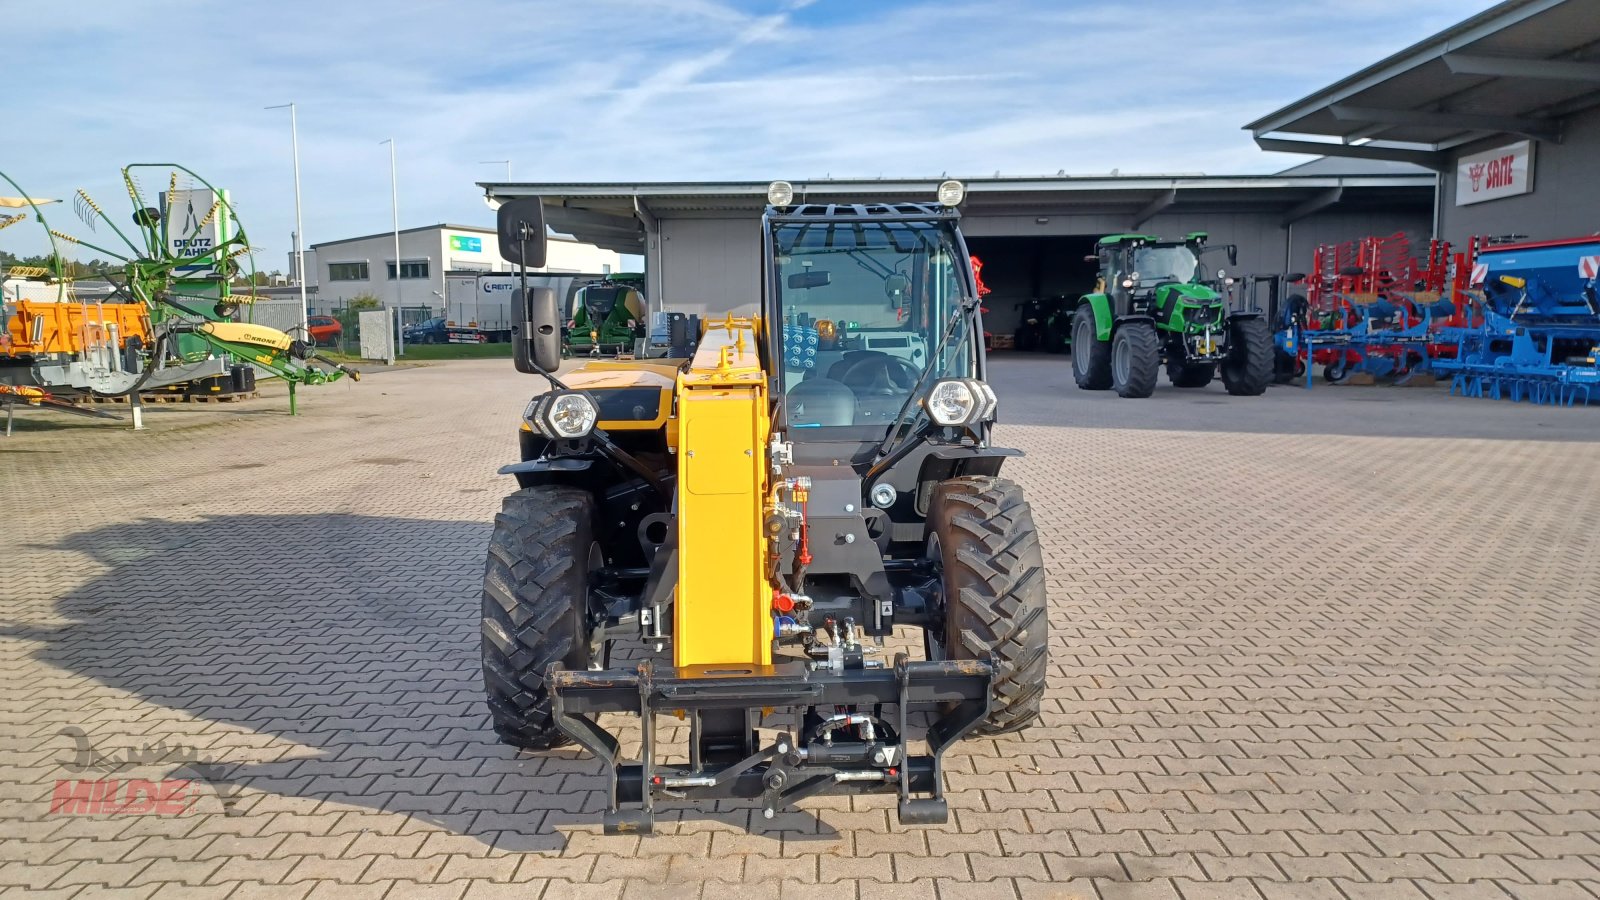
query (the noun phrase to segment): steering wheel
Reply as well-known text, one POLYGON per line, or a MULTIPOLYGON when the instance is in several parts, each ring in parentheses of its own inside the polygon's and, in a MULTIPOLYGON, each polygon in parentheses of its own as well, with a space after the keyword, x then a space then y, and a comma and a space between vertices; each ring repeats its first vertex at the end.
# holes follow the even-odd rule
POLYGON ((873 356, 858 360, 843 372, 840 380, 859 395, 895 396, 908 393, 914 386, 923 373, 917 367, 901 358, 885 354, 873 356))

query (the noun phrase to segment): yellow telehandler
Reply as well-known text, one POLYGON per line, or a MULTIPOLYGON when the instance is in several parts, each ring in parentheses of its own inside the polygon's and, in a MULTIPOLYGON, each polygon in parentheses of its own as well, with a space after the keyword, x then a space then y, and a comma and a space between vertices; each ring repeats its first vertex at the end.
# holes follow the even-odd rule
MULTIPOLYGON (((494 522, 485 572, 482 618, 483 671, 494 729, 505 743, 539 751, 574 741, 606 763, 610 792, 603 825, 608 832, 649 833, 658 803, 716 798, 758 799, 766 817, 810 795, 895 792, 902 823, 946 822, 941 757, 963 736, 1018 731, 1037 719, 1045 684, 1048 609, 1040 544, 1022 488, 999 476, 1003 461, 1021 452, 990 446, 998 400, 986 382, 980 311, 969 254, 958 227, 961 183, 940 184, 937 202, 848 205, 795 203, 789 184, 775 181, 761 222, 764 274, 760 316, 713 318, 705 323, 691 359, 594 361, 558 377, 561 333, 556 297, 546 288, 516 290, 515 365, 551 385, 527 404, 520 433, 520 460, 501 469, 519 481, 494 522), (600 716, 621 713, 641 717, 639 756, 629 761, 600 716), (688 747, 674 756, 657 744, 657 715, 688 720, 688 747), (924 659, 883 651, 896 627, 922 628, 924 659), (672 659, 614 664, 611 647, 627 638, 672 659)), ((498 212, 501 254, 524 269, 544 265, 543 207, 532 197, 505 203, 498 212)))

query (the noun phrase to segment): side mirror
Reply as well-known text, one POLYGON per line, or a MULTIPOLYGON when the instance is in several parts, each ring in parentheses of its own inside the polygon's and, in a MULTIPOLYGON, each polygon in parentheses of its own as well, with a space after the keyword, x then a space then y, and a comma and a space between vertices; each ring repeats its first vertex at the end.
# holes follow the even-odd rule
POLYGON ((828 286, 831 282, 831 272, 827 270, 810 270, 796 273, 787 276, 787 287, 794 290, 828 286))
POLYGON ((559 311, 554 290, 542 287, 528 289, 526 297, 520 287, 513 291, 513 306, 521 313, 520 320, 512 324, 513 359, 516 370, 524 374, 536 374, 542 372, 553 372, 559 367, 561 359, 561 341, 559 311))
POLYGON ((516 199, 499 207, 497 219, 497 230, 500 254, 506 261, 530 268, 541 268, 545 266, 547 257, 547 245, 542 200, 537 197, 516 199))
POLYGON ((1237 267, 1238 250, 1237 245, 1231 244, 1227 246, 1227 256, 1230 266, 1237 267))

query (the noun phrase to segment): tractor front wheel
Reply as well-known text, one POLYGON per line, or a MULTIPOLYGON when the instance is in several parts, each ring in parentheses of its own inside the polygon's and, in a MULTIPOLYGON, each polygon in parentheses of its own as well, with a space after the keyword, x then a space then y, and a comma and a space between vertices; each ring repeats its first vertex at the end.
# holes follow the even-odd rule
POLYGON ((1264 393, 1274 375, 1274 349, 1268 324, 1263 317, 1235 318, 1229 322, 1229 339, 1226 356, 1221 367, 1222 380, 1228 393, 1237 396, 1256 396, 1264 393))
POLYGON ((1087 390, 1105 390, 1112 387, 1110 342, 1098 340, 1094 311, 1088 303, 1082 303, 1073 315, 1071 350, 1074 379, 1079 388, 1087 390))
POLYGON ((1153 324, 1145 321, 1130 321, 1118 326, 1111 341, 1112 373, 1112 385, 1119 396, 1126 398, 1147 398, 1154 392, 1160 367, 1160 347, 1153 324))
POLYGON ((503 742, 519 748, 545 750, 569 743, 555 725, 545 676, 550 663, 559 662, 568 669, 588 669, 591 658, 587 612, 589 574, 602 560, 593 536, 594 499, 590 493, 575 488, 540 486, 522 489, 505 498, 490 538, 482 601, 482 662, 488 703, 495 732, 503 742))
POLYGON ((941 565, 944 628, 927 632, 929 657, 957 660, 996 660, 989 714, 977 728, 981 734, 999 734, 1021 730, 1038 718, 1046 680, 1048 608, 1040 540, 1021 488, 1009 480, 987 476, 964 476, 941 482, 934 489, 928 521, 928 556, 941 565))

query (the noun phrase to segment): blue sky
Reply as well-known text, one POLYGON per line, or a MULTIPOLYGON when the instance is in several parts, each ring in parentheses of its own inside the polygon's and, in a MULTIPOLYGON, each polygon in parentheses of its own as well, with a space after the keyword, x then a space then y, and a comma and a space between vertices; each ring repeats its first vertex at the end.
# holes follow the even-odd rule
POLYGON ((307 243, 387 230, 390 219, 387 137, 397 140, 402 227, 438 222, 491 223, 475 181, 502 179, 505 166, 479 162, 511 158, 516 181, 623 181, 983 174, 1269 172, 1302 160, 1260 153, 1239 126, 1490 5, 1486 0, 1331 0, 1315 3, 1244 0, 1106 2, 875 0, 527 0, 223 3, 210 0, 80 0, 72 4, 7 4, 6 31, 27 38, 8 47, 7 131, 0 167, 35 195, 63 197, 83 186, 110 208, 123 206, 117 168, 134 161, 181 162, 231 190, 264 269, 282 268, 293 225, 288 113, 262 106, 298 103, 307 243))

